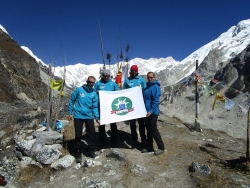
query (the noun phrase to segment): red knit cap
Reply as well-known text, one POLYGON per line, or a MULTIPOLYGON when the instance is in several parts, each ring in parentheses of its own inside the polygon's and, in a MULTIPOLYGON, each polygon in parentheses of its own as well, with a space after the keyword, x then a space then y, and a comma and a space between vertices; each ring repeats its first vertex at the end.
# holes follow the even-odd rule
POLYGON ((138 73, 138 66, 136 65, 132 65, 130 70, 133 71, 137 71, 138 73))

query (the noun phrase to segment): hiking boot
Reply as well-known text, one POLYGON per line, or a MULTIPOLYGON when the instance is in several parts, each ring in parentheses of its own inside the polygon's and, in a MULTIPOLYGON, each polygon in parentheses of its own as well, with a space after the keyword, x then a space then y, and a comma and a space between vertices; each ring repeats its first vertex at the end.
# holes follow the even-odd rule
POLYGON ((98 147, 100 149, 104 149, 106 145, 106 142, 101 142, 98 147))
POLYGON ((82 161, 82 155, 81 157, 82 153, 81 155, 81 150, 77 150, 75 154, 76 163, 81 163, 82 161))
POLYGON ((163 150, 158 149, 158 150, 154 152, 154 155, 158 156, 159 155, 163 153, 165 151, 163 150))
POLYGON ((141 153, 145 153, 152 152, 155 150, 152 148, 144 148, 146 149, 142 149, 141 153))
POLYGON ((117 143, 111 143, 111 148, 117 148, 118 147, 117 143))
POLYGON ((133 149, 137 147, 138 145, 138 141, 134 141, 131 147, 131 149, 133 149))
POLYGON ((87 157, 90 157, 94 159, 97 155, 98 157, 97 153, 96 155, 94 151, 90 151, 87 153, 87 157))

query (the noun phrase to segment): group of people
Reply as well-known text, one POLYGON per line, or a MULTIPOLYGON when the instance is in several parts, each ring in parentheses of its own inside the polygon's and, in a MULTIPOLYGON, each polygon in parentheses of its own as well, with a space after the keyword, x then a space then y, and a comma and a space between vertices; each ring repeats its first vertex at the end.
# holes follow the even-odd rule
MULTIPOLYGON (((75 134, 75 157, 77 163, 81 162, 82 148, 82 143, 81 141, 83 125, 85 122, 87 136, 88 150, 86 154, 88 156, 94 158, 96 157, 95 151, 94 140, 95 129, 94 124, 94 118, 98 124, 100 149, 106 145, 106 136, 105 125, 102 125, 100 121, 100 104, 98 95, 100 90, 109 91, 118 91, 119 89, 118 85, 110 78, 110 70, 106 69, 102 73, 100 80, 96 82, 95 76, 88 76, 87 83, 82 86, 75 89, 69 101, 68 110, 68 120, 74 120, 75 134)), ((138 65, 132 65, 130 69, 130 76, 123 82, 123 89, 133 88, 131 87, 141 86, 143 94, 143 97, 147 113, 144 117, 137 119, 129 120, 132 140, 133 141, 132 148, 136 147, 138 143, 138 137, 136 129, 136 120, 139 125, 139 131, 141 139, 141 143, 143 146, 141 153, 152 152, 153 150, 155 155, 159 155, 163 153, 165 148, 160 134, 157 128, 157 121, 159 113, 159 102, 161 91, 159 82, 157 81, 153 72, 147 72, 147 84, 143 77, 138 75, 138 65), (153 145, 153 139, 156 143, 159 150, 154 150, 153 145)), ((117 123, 110 123, 111 131, 111 147, 117 147, 117 123)))

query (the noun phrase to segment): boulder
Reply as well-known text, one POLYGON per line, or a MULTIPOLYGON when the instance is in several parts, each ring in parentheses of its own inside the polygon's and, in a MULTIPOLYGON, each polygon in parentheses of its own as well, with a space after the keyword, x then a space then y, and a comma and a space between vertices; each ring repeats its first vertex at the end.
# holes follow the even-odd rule
POLYGON ((75 158, 73 156, 69 155, 65 155, 65 156, 57 160, 51 164, 51 168, 58 170, 59 169, 63 169, 67 168, 71 166, 75 160, 75 158))
POLYGON ((43 147, 38 153, 36 156, 36 160, 41 163, 44 164, 51 164, 57 160, 62 154, 59 150, 55 149, 56 150, 47 147, 43 147))
POLYGON ((50 145, 54 144, 58 144, 63 143, 63 135, 55 131, 45 131, 39 132, 41 131, 35 131, 32 135, 35 137, 39 137, 44 139, 45 140, 45 144, 50 145))

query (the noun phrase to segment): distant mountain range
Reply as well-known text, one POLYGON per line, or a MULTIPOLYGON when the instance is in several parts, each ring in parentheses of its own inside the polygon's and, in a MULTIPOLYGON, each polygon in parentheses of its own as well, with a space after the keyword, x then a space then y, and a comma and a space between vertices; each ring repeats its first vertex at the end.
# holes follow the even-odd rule
MULTIPOLYGON (((205 59, 207 64, 212 63, 213 67, 215 71, 221 68, 227 64, 229 60, 233 58, 244 50, 250 43, 250 19, 241 21, 235 26, 233 26, 223 33, 216 39, 203 46, 192 53, 180 62, 175 60, 171 57, 161 58, 159 59, 155 58, 151 58, 147 60, 139 58, 136 58, 129 61, 130 66, 135 64, 138 65, 140 75, 146 75, 148 71, 152 71, 156 73, 160 82, 162 86, 170 85, 176 83, 192 73, 195 69, 195 60, 198 60, 199 66, 205 59), (207 60, 209 53, 213 52, 216 51, 216 55, 214 59, 207 60)), ((87 65, 79 63, 75 65, 70 65, 66 66, 66 86, 70 88, 74 88, 80 86, 85 83, 86 80, 89 75, 92 75, 99 79, 100 69, 104 66, 101 64, 95 64, 87 65)), ((22 46, 22 49, 28 53, 38 62, 43 66, 47 66, 42 60, 35 56, 29 48, 22 46)), ((64 71, 62 67, 55 67, 54 73, 56 77, 62 77, 64 71)), ((117 65, 110 65, 105 67, 109 69, 115 77, 117 70, 117 65)), ((0 24, 0 29, 7 33, 7 32, 0 24)))

